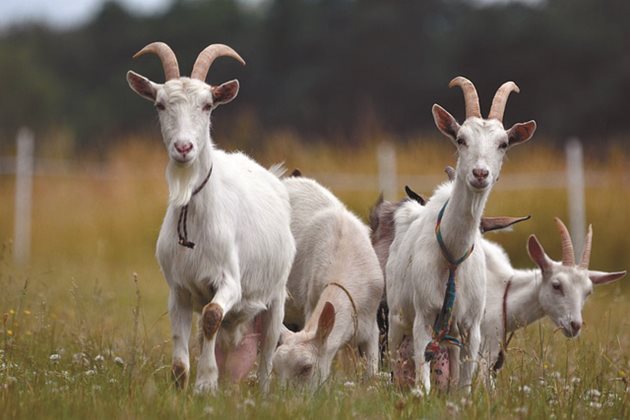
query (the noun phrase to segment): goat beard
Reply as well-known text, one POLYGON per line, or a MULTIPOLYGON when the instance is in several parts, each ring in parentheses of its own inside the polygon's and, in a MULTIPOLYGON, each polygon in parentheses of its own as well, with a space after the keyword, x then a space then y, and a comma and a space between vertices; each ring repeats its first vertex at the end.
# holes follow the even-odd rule
POLYGON ((166 172, 166 176, 169 189, 169 204, 178 207, 186 205, 190 200, 199 178, 197 165, 183 166, 179 165, 172 161, 169 161, 166 172))

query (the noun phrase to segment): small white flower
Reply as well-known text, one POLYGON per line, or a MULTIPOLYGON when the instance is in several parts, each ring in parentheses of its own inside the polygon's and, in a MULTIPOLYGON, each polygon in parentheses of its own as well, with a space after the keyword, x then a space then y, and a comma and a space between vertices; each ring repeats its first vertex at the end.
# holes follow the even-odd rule
POLYGON ((102 389, 103 388, 99 385, 93 385, 92 388, 92 390, 96 392, 100 392, 102 389))
POLYGON ((518 407, 513 410, 515 413, 520 414, 526 415, 528 411, 527 408, 527 407, 522 406, 524 407, 518 407))
POLYGON ((418 387, 414 387, 410 392, 410 393, 414 398, 418 398, 418 399, 423 397, 423 390, 418 387))
POLYGON ((593 402, 590 402, 589 406, 596 409, 600 409, 602 406, 602 404, 597 402, 591 401, 593 402))
POLYGON ((384 381, 388 381, 391 379, 391 375, 389 372, 385 372, 381 371, 382 372, 378 372, 378 374, 377 374, 379 378, 380 379, 384 381))
POLYGON ((556 379, 560 379, 561 377, 561 376, 560 372, 556 371, 552 372, 549 376, 550 376, 556 379))
POLYGON ((530 394, 531 393, 531 389, 528 385, 524 385, 519 387, 519 390, 526 394, 530 394))
POLYGON ((61 358, 61 357, 58 353, 54 353, 50 355, 49 360, 54 363, 58 363, 61 358))
POLYGON ((590 389, 585 392, 585 398, 598 399, 600 396, 601 398, 601 393, 599 390, 595 389, 590 389))
POLYGON ((115 364, 116 364, 122 367, 125 364, 123 359, 121 357, 117 356, 114 360, 115 364))
POLYGON ((247 398, 243 403, 244 406, 247 407, 255 407, 255 401, 252 399, 247 398))
POLYGON ((96 371, 92 369, 85 371, 85 376, 92 376, 96 374, 96 371))
POLYGON ((209 415, 215 414, 214 413, 214 407, 210 406, 205 406, 203 410, 204 414, 209 415))
POLYGON ((574 384, 579 384, 581 381, 582 380, 578 377, 575 377, 571 378, 571 383, 574 384))
POLYGON ((98 354, 94 359, 95 362, 97 363, 101 363, 105 360, 104 356, 103 356, 100 354, 98 354))
POLYGON ((353 388, 355 387, 355 383, 351 381, 347 381, 344 383, 344 387, 347 388, 353 388))

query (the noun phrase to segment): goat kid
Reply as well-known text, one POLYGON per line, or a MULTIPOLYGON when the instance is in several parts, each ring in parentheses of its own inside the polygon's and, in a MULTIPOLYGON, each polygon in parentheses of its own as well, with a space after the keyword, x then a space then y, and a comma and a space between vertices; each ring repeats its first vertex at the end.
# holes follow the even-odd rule
POLYGON ((169 190, 169 203, 157 243, 157 258, 170 289, 169 304, 173 344, 172 372, 177 386, 184 389, 187 385, 190 367, 189 342, 193 311, 201 313, 200 324, 202 346, 194 391, 201 393, 217 390, 219 372, 215 355, 217 340, 228 356, 241 344, 243 333, 257 315, 261 317, 263 342, 258 374, 261 387, 267 390, 273 354, 279 337, 284 315, 285 287, 295 251, 295 244, 290 229, 290 206, 286 190, 279 178, 241 153, 227 153, 215 148, 210 135, 210 115, 215 108, 234 99, 239 91, 239 81, 233 80, 214 87, 206 84, 205 79, 212 62, 221 55, 231 57, 244 64, 243 59, 230 47, 219 44, 210 45, 199 54, 190 77, 180 77, 176 56, 165 43, 150 43, 133 57, 149 53, 156 54, 162 61, 166 82, 158 84, 132 71, 127 72, 127 80, 132 90, 155 105, 158 113, 163 139, 170 158, 166 171, 169 190))
POLYGON ((384 289, 383 275, 378 260, 370 242, 369 229, 330 192, 313 180, 300 177, 290 177, 283 180, 290 197, 292 212, 291 228, 296 241, 297 251, 287 286, 289 295, 285 309, 285 324, 295 324, 302 330, 298 332, 283 331, 280 342, 273 359, 273 367, 281 382, 285 383, 289 381, 313 388, 320 384, 328 378, 334 356, 342 346, 349 344, 357 347, 367 360, 367 374, 374 375, 378 368, 378 328, 375 315, 384 289))
POLYGON ((405 335, 413 336, 415 371, 415 384, 428 393, 430 389, 430 368, 425 356, 425 350, 432 340, 434 322, 441 311, 445 296, 449 266, 436 239, 437 214, 443 213, 440 228, 443 244, 453 259, 471 252, 470 256, 457 268, 457 299, 452 309, 451 320, 467 338, 463 346, 464 362, 461 367, 460 386, 467 387, 471 385, 481 338, 480 326, 485 303, 486 271, 483 247, 474 245, 480 242, 479 226, 483 210, 492 187, 498 178, 506 150, 530 139, 537 127, 534 121, 515 125, 508 130, 504 129, 502 121, 507 98, 512 91, 519 91, 513 82, 504 83, 496 93, 488 119, 482 119, 477 94, 473 84, 462 76, 452 80, 449 86, 460 86, 464 92, 467 118, 461 127, 451 115, 437 104, 433 106, 433 114, 437 127, 457 146, 458 158, 454 183, 439 187, 423 209, 415 214, 416 218, 408 222, 405 226, 399 225, 399 212, 406 212, 405 205, 396 212, 395 238, 390 248, 390 255, 386 265, 387 302, 390 309, 388 343, 394 364, 398 359, 397 351, 405 335))

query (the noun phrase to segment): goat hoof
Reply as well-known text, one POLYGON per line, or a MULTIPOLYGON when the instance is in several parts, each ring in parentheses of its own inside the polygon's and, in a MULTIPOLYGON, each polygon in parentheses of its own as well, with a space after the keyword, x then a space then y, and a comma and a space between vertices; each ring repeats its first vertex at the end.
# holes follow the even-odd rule
POLYGON ((217 390, 218 386, 216 382, 205 380, 200 381, 198 380, 195 385, 194 392, 195 395, 205 395, 214 393, 217 390))
POLYGON ((186 366, 180 361, 175 361, 172 366, 172 372, 173 378, 175 385, 178 390, 183 390, 187 388, 188 382, 188 370, 186 366))
POLYGON ((202 317, 203 319, 202 325, 205 338, 209 340, 215 335, 219 328, 223 317, 223 310, 218 304, 214 303, 208 303, 203 309, 202 317))

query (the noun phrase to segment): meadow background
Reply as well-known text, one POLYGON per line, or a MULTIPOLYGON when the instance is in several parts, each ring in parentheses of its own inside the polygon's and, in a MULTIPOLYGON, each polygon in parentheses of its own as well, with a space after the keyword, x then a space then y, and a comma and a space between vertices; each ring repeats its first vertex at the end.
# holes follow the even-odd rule
MULTIPOLYGON (((293 389, 273 389, 269 396, 260 395, 254 379, 238 386, 226 386, 216 396, 200 397, 174 391, 170 379, 170 331, 166 307, 167 288, 154 257, 155 243, 168 199, 164 171, 167 160, 152 106, 130 92, 123 78, 127 69, 139 70, 159 81, 162 77, 157 60, 130 60, 130 55, 151 40, 161 39, 173 45, 184 70, 207 43, 228 42, 249 60, 245 70, 219 62, 210 79, 223 81, 238 76, 243 85, 239 99, 214 112, 214 139, 220 148, 245 151, 266 167, 279 161, 332 186, 337 174, 376 176, 378 144, 389 141, 396 148, 399 199, 406 179, 422 175, 442 177, 445 164, 455 165, 455 148, 431 126, 430 105, 437 101, 460 119, 464 112, 461 92, 446 88, 451 77, 462 73, 477 82, 484 110, 499 83, 514 78, 523 91, 509 99, 506 124, 535 118, 541 127, 532 141, 511 150, 486 208, 486 215, 533 215, 530 221, 517 225, 512 232, 487 235, 504 246, 516 267, 533 267, 524 248, 528 235, 535 232, 551 257, 560 258, 560 243, 552 217, 568 218, 566 192, 557 182, 566 169, 563 146, 568 136, 577 136, 585 142, 586 218, 595 227, 591 268, 614 271, 630 267, 630 183, 626 92, 630 92, 630 60, 624 18, 630 11, 623 1, 476 2, 454 1, 384 3, 368 1, 275 1, 254 7, 235 1, 176 1, 161 14, 132 14, 115 2, 107 2, 90 22, 71 28, 50 28, 37 22, 6 27, 0 33, 0 156, 13 157, 16 129, 25 125, 35 129, 36 175, 34 179, 31 258, 27 264, 15 265, 12 252, 15 177, 5 164, 0 172, 0 412, 6 418, 171 418, 176 417, 337 418, 623 418, 630 416, 630 327, 626 311, 630 300, 628 279, 597 288, 584 309, 585 328, 578 339, 568 340, 546 319, 517 334, 494 391, 478 383, 470 396, 457 392, 420 398, 390 386, 388 373, 368 380, 350 362, 340 361, 334 377, 312 396, 293 389), (509 189, 513 177, 535 177, 552 173, 548 186, 509 189), (491 25, 497 32, 492 37, 483 30, 491 25)), ((379 194, 376 182, 332 191, 364 220, 379 194)), ((428 196, 436 185, 428 183, 409 186, 428 196)))

